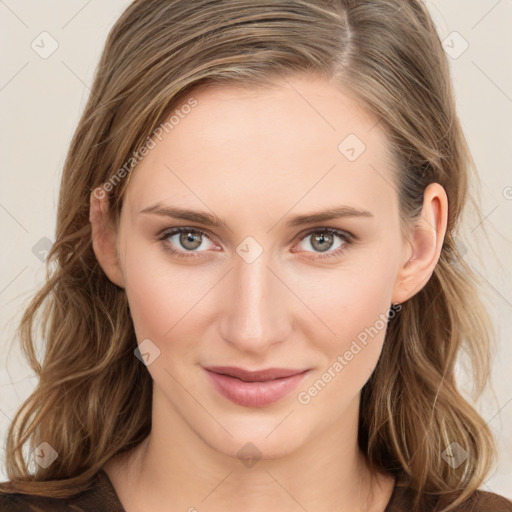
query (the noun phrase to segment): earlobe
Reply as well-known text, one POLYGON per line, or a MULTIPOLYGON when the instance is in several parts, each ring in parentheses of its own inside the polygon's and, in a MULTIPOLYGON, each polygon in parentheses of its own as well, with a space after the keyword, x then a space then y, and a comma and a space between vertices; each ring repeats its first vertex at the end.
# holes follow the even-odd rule
POLYGON ((116 230, 108 214, 108 198, 102 188, 95 188, 90 195, 90 204, 89 219, 91 224, 92 234, 92 244, 94 252, 99 263, 108 278, 115 284, 124 288, 124 281, 120 266, 116 248, 116 230))
POLYGON ((412 227, 410 239, 406 242, 409 246, 407 256, 398 273, 392 299, 393 303, 403 303, 421 290, 426 284, 432 275, 439 260, 446 231, 448 214, 448 201, 444 188, 437 183, 432 183, 425 189, 422 211, 412 227))

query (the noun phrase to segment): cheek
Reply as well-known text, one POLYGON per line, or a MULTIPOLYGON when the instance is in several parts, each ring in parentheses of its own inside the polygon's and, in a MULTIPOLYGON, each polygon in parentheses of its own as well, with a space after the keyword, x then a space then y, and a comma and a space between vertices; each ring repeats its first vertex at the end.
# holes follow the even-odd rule
POLYGON ((370 273, 356 280, 344 279, 344 288, 334 290, 324 298, 322 319, 336 334, 313 337, 313 333, 309 334, 311 340, 315 340, 317 348, 324 356, 323 363, 308 382, 300 388, 297 398, 299 403, 311 407, 310 412, 316 411, 318 415, 331 418, 340 415, 357 395, 370 377, 378 362, 385 337, 390 304, 391 288, 385 281, 373 278, 370 273))
POLYGON ((134 236, 133 242, 126 246, 123 260, 124 273, 126 277, 126 289, 131 315, 139 342, 146 338, 150 338, 159 344, 177 321, 186 313, 184 306, 190 303, 188 296, 192 293, 193 287, 187 285, 183 271, 172 271, 172 266, 165 262, 165 254, 157 248, 145 241, 137 241, 134 236))
POLYGON ((198 334, 205 325, 209 312, 204 312, 205 298, 212 290, 218 277, 209 269, 177 264, 172 262, 163 249, 142 240, 138 241, 133 237, 134 241, 127 245, 123 259, 123 265, 126 282, 125 287, 135 331, 139 343, 145 339, 150 339, 165 353, 183 351, 190 355, 193 345, 202 338, 198 334))
MULTIPOLYGON (((312 310, 318 313, 319 321, 314 323, 314 329, 311 321, 302 323, 302 329, 307 330, 309 339, 315 341, 317 347, 325 356, 320 373, 329 372, 324 379, 334 382, 328 386, 342 395, 352 395, 360 389, 370 376, 376 365, 381 352, 385 336, 389 311, 396 275, 397 265, 393 249, 388 247, 389 251, 377 251, 373 254, 363 254, 356 260, 351 260, 351 264, 332 272, 317 273, 315 279, 309 280, 310 286, 306 301, 312 310), (381 254, 388 256, 377 257, 381 254)), ((308 287, 303 286, 303 294, 308 287)))
MULTIPOLYGON (((396 278, 397 263, 394 256, 387 252, 388 256, 380 258, 372 254, 362 254, 336 269, 329 271, 322 269, 313 273, 304 273, 300 285, 300 293, 312 311, 316 313, 320 321, 316 323, 316 329, 321 328, 327 334, 331 333, 332 343, 345 343, 355 337, 361 332, 377 323, 381 324, 380 319, 389 310, 396 278), (330 329, 323 329, 322 324, 330 329)), ((317 336, 321 332, 317 330, 317 336)))

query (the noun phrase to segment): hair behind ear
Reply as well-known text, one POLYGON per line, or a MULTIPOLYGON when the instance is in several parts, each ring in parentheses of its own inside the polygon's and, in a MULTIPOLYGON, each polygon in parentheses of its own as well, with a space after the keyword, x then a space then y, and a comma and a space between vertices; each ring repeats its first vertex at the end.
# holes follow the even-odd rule
POLYGON ((463 343, 468 345, 476 382, 476 397, 480 395, 486 383, 490 369, 490 355, 488 351, 491 330, 488 315, 477 294, 477 282, 471 270, 462 259, 455 263, 456 249, 449 234, 439 261, 430 280, 418 293, 402 304, 402 309, 389 323, 381 358, 375 371, 363 389, 360 408, 361 422, 359 443, 374 467, 384 467, 409 482, 410 488, 432 492, 444 491, 439 504, 452 511, 461 498, 459 489, 478 489, 492 464, 495 451, 494 439, 486 423, 479 414, 458 391, 455 375, 457 356, 463 343), (469 455, 455 470, 441 455, 456 441, 469 455), (425 473, 426 466, 433 468, 433 472, 425 473))

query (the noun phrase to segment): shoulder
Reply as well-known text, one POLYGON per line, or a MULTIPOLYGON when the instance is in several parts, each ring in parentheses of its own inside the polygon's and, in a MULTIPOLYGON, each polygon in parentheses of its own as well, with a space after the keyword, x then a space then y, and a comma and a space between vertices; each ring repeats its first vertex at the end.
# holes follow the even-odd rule
POLYGON ((53 498, 17 493, 13 494, 0 494, 0 512, 44 512, 48 511, 57 512, 72 511, 81 512, 86 510, 75 505, 76 498, 53 498))
MULTIPOLYGON (((462 503, 452 510, 452 512, 512 512, 512 501, 500 495, 494 493, 481 490, 476 490, 462 503)), ((402 512, 406 510, 413 510, 416 495, 413 489, 406 485, 401 484, 395 486, 394 490, 385 512, 402 512)), ((420 501, 421 504, 417 510, 424 512, 438 512, 446 508, 446 503, 441 504, 439 500, 440 496, 437 494, 425 494, 420 501)))
POLYGON ((495 512, 512 512, 512 501, 500 495, 494 493, 481 490, 477 490, 472 494, 470 498, 456 510, 462 512, 486 512, 490 511, 495 512))
POLYGON ((125 512, 117 497, 106 475, 103 471, 99 471, 94 477, 86 490, 67 498, 56 498, 17 493, 2 493, 0 490, 0 512, 100 512, 104 511, 113 512, 125 512))
POLYGON ((41 506, 40 500, 33 496, 21 494, 0 494, 0 512, 33 512, 41 510, 48 510, 63 511, 63 508, 59 508, 59 506, 53 507, 52 502, 55 500, 50 500, 41 506))

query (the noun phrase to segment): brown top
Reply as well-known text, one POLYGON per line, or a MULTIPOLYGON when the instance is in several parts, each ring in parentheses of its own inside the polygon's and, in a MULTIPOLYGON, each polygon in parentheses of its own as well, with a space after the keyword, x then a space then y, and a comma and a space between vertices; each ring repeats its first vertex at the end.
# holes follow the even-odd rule
MULTIPOLYGON (((100 470, 95 476, 89 489, 71 498, 63 499, 39 497, 22 494, 0 494, 0 512, 125 512, 108 476, 104 471, 100 470)), ((462 505, 453 512, 512 512, 512 501, 493 493, 478 490, 462 505)), ((407 512, 411 509, 410 505, 412 493, 407 488, 396 485, 384 512, 407 512)), ((435 499, 432 503, 425 506, 421 512, 436 512, 435 499)))

